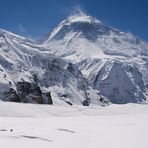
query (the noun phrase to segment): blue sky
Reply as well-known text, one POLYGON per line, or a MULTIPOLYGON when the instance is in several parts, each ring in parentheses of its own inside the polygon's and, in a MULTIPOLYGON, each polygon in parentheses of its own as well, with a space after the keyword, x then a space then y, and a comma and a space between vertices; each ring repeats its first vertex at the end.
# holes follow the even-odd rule
POLYGON ((142 38, 147 41, 148 41, 148 0, 0 0, 0 28, 6 29, 21 35, 28 36, 33 38, 37 38, 41 37, 45 35, 49 32, 61 21, 71 14, 75 12, 78 8, 80 9, 89 15, 91 15, 99 19, 107 25, 115 27, 123 31, 128 31, 142 38))

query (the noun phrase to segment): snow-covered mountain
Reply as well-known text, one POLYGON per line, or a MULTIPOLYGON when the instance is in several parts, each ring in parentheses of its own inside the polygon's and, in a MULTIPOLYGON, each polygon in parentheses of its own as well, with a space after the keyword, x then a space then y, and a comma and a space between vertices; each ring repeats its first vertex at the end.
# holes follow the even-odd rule
POLYGON ((123 57, 131 57, 148 56, 147 50, 148 44, 144 42, 138 38, 129 33, 125 33, 111 27, 106 26, 101 22, 92 17, 88 16, 72 16, 70 17, 69 17, 58 25, 49 36, 49 38, 44 42, 44 46, 48 47, 53 50, 52 51, 58 55, 70 60, 77 61, 88 58, 96 58, 101 57, 110 58, 110 55, 118 56, 123 57))
POLYGON ((52 53, 77 65, 79 69, 88 81, 88 85, 92 87, 93 89, 98 90, 112 102, 117 103, 140 102, 146 99, 146 95, 148 80, 148 43, 145 42, 129 33, 125 33, 121 31, 111 27, 106 26, 101 22, 90 16, 83 15, 81 16, 73 16, 69 17, 58 25, 49 36, 49 37, 43 44, 44 47, 49 48, 52 53))
MULTIPOLYGON (((34 42, 4 30, 0 30, 0 50, 1 54, 0 59, 0 99, 7 101, 26 102, 56 104, 70 104, 68 105, 77 104, 81 104, 88 105, 90 102, 91 92, 90 87, 86 85, 86 81, 83 76, 80 70, 78 70, 77 66, 73 64, 59 58, 52 54, 45 48, 40 45, 38 45, 34 42), (90 94, 87 93, 87 90, 90 91, 90 94)), ((95 102, 95 104, 100 104, 99 99, 102 99, 101 94, 98 95, 99 91, 95 90, 92 94, 92 96, 95 96, 92 102, 95 102)))
POLYGON ((2 29, 0 29, 0 99, 6 101, 27 102, 36 103, 59 104, 66 104, 71 105, 75 104, 80 105, 80 104, 87 105, 104 105, 110 102, 115 103, 124 103, 135 102, 133 103, 145 102, 147 97, 148 81, 148 44, 140 39, 128 33, 125 33, 111 27, 106 27, 101 21, 89 16, 84 15, 80 16, 73 16, 69 17, 58 25, 50 34, 46 40, 41 44, 35 42, 2 29))

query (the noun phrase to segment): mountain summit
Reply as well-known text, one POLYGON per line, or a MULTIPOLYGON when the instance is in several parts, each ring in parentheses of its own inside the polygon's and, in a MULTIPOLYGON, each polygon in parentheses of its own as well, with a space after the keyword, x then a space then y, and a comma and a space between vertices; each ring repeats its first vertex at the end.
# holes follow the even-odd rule
POLYGON ((90 40, 96 40, 98 35, 100 34, 100 35, 104 33, 104 34, 108 32, 109 30, 113 30, 111 28, 104 26, 102 22, 90 16, 84 15, 79 15, 81 16, 74 15, 69 17, 60 23, 53 31, 49 36, 49 37, 45 43, 51 42, 49 41, 52 40, 59 40, 68 37, 66 37, 68 33, 74 33, 73 36, 72 36, 68 38, 69 40, 73 38, 74 37, 84 37, 90 40))
POLYGON ((47 47, 52 49, 53 53, 57 53, 58 55, 59 56, 68 58, 76 60, 90 58, 88 57, 96 58, 101 55, 106 57, 109 55, 115 55, 127 57, 134 57, 142 55, 143 56, 148 56, 148 44, 136 37, 129 33, 126 33, 112 27, 105 26, 102 22, 90 16, 83 15, 81 16, 72 16, 61 22, 50 34, 48 38, 43 44, 43 46, 47 47), (75 56, 77 59, 73 58, 75 56), (58 47, 60 47, 60 51, 59 49, 58 47))

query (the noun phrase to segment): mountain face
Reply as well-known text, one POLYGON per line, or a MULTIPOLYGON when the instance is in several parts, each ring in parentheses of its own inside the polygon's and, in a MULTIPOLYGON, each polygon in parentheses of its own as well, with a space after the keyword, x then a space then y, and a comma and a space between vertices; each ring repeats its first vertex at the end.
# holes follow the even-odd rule
MULTIPOLYGON (((31 103, 66 104, 72 105, 75 104, 83 104, 83 101, 89 105, 92 92, 89 95, 87 91, 90 91, 91 87, 87 86, 87 82, 80 71, 78 69, 76 65, 69 62, 65 60, 58 58, 41 45, 38 45, 34 42, 4 30, 0 30, 0 50, 1 54, 0 59, 0 99, 6 101, 27 102, 31 103)), ((100 92, 96 90, 93 93, 94 98, 93 101, 96 104, 103 104, 102 96, 97 94, 100 92)))
POLYGON ((88 81, 88 85, 92 87, 95 90, 100 90, 101 94, 107 97, 111 102, 116 103, 141 102, 146 99, 146 95, 148 80, 148 44, 145 42, 129 33, 125 33, 121 31, 111 27, 106 26, 101 22, 92 17, 88 16, 72 16, 60 23, 53 31, 49 36, 49 37, 43 44, 44 47, 49 48, 52 53, 64 59, 76 64, 79 69, 88 81))
POLYGON ((47 39, 41 44, 36 43, 36 42, 14 34, 0 28, 0 99, 6 101, 53 104, 66 104, 71 105, 75 104, 80 105, 105 105, 111 102, 120 104, 132 102, 137 103, 146 102, 148 91, 148 44, 140 39, 128 33, 122 32, 114 28, 106 26, 103 23, 92 17, 83 15, 85 16, 73 16, 69 17, 58 25, 49 35, 47 39))
POLYGON ((49 36, 49 38, 45 41, 43 45, 51 49, 53 53, 55 53, 59 56, 72 60, 74 57, 73 61, 79 61, 83 59, 90 58, 94 58, 103 57, 110 58, 110 55, 124 57, 137 57, 141 56, 146 57, 148 56, 147 50, 148 44, 128 33, 125 33, 111 27, 107 27, 101 22, 89 16, 72 16, 74 17, 70 17, 59 24, 53 31, 49 36))

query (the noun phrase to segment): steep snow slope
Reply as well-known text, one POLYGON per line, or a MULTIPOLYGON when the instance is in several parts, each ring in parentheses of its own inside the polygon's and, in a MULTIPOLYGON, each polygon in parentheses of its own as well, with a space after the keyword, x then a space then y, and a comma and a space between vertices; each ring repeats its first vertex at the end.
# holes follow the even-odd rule
POLYGON ((78 66, 79 69, 82 73, 88 82, 88 83, 93 89, 101 91, 101 93, 114 103, 142 102, 146 99, 148 80, 148 43, 145 42, 129 33, 125 33, 114 28, 106 26, 101 22, 92 17, 83 15, 81 16, 73 16, 69 17, 58 25, 49 36, 49 37, 43 44, 44 48, 45 47, 51 50, 50 51, 58 56, 71 62, 78 66))
POLYGON ((52 102, 47 100, 53 98, 53 103, 63 104, 64 102, 70 105, 75 104, 80 104, 86 101, 88 105, 90 101, 89 96, 96 94, 96 97, 92 100, 94 100, 96 104, 100 104, 100 95, 97 95, 98 90, 88 95, 86 91, 91 89, 85 84, 85 80, 83 76, 76 66, 66 61, 60 59, 56 57, 52 54, 45 48, 40 45, 38 45, 33 41, 27 40, 26 38, 22 37, 1 29, 0 32, 0 53, 1 51, 0 60, 0 64, 1 68, 0 75, 0 92, 1 94, 0 99, 5 100, 26 102, 43 103, 50 103, 52 102))
POLYGON ((116 55, 120 56, 129 57, 148 56, 148 48, 147 50, 148 44, 144 42, 138 38, 129 33, 125 33, 111 27, 106 26, 101 22, 92 17, 88 16, 71 16, 59 24, 53 31, 49 36, 49 37, 44 43, 44 45, 51 48, 56 54, 69 59, 73 58, 74 56, 77 57, 73 60, 79 60, 89 58, 98 57, 102 57, 103 55, 106 57, 111 57, 106 55, 116 55))
POLYGON ((116 60, 109 60, 105 61, 99 60, 93 60, 93 64, 91 61, 86 60, 78 64, 80 68, 84 74, 88 79, 89 84, 95 89, 100 90, 102 94, 106 96, 108 98, 114 103, 120 103, 137 102, 141 102, 143 97, 144 98, 145 98, 144 94, 141 92, 145 92, 145 87, 143 81, 142 76, 135 65, 130 64, 127 62, 120 61, 116 60))

